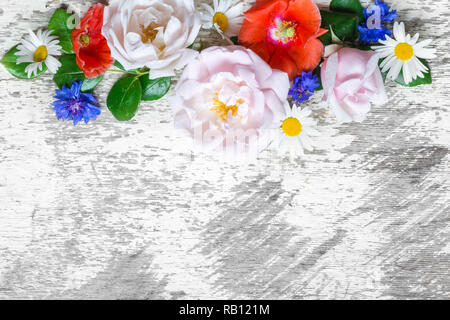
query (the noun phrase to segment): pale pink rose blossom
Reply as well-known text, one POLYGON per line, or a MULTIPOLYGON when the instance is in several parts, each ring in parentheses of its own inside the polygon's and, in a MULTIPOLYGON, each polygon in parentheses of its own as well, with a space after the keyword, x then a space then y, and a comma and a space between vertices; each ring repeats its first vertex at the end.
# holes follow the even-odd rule
POLYGON ((199 53, 188 48, 195 40, 201 27, 201 19, 200 14, 195 8, 193 0, 112 0, 109 5, 105 7, 102 34, 106 38, 113 57, 127 70, 145 67, 150 68, 150 78, 153 79, 166 76, 175 76, 174 69, 181 69, 199 53))
POLYGON ((252 51, 240 46, 231 46, 227 47, 212 47, 202 51, 200 55, 187 66, 176 87, 176 94, 168 99, 175 116, 175 127, 182 130, 189 136, 193 138, 196 145, 213 152, 223 152, 235 155, 261 151, 270 143, 270 130, 284 111, 290 85, 288 75, 282 71, 274 70, 256 54, 252 51))
POLYGON ((338 121, 342 122, 363 121, 366 117, 371 108, 371 104, 383 104, 388 101, 382 76, 378 64, 378 55, 373 51, 364 51, 352 48, 344 48, 331 55, 323 62, 321 72, 322 82, 324 90, 324 101, 327 101, 331 109, 334 113, 338 121))

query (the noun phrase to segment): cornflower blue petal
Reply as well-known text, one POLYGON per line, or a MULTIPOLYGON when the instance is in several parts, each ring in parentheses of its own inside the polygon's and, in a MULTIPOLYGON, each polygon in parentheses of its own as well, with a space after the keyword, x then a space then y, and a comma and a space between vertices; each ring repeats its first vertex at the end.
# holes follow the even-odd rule
POLYGON ((59 120, 71 120, 76 126, 82 119, 86 124, 91 120, 95 120, 101 113, 101 111, 97 105, 97 101, 91 93, 81 93, 82 81, 74 82, 70 88, 63 87, 61 90, 56 90, 56 94, 55 99, 58 99, 51 104, 56 115, 59 120))
POLYGON ((396 10, 392 10, 391 12, 391 7, 387 5, 387 4, 380 0, 376 0, 374 4, 380 8, 381 18, 382 22, 392 22, 400 15, 398 15, 396 10))
POLYGON ((392 36, 392 31, 386 28, 383 23, 389 23, 394 21, 399 16, 396 11, 391 9, 387 4, 380 0, 376 0, 374 5, 379 9, 380 15, 380 28, 369 28, 367 24, 369 18, 376 13, 376 10, 371 10, 372 6, 364 10, 365 21, 358 27, 358 31, 360 34, 360 41, 368 44, 372 43, 376 43, 380 40, 386 40, 386 35, 392 36))
POLYGON ((289 91, 289 95, 292 99, 292 100, 298 104, 300 104, 310 99, 314 92, 316 88, 320 86, 319 84, 318 77, 311 72, 304 72, 298 77, 294 79, 293 84, 289 91))
POLYGON ((68 99, 72 97, 70 90, 67 90, 64 86, 62 90, 56 90, 56 96, 53 98, 60 99, 68 99))
POLYGON ((364 26, 358 26, 358 30, 360 33, 360 41, 368 44, 377 42, 380 40, 386 40, 386 35, 391 36, 392 36, 392 31, 388 29, 369 29, 363 25, 364 26))
POLYGON ((90 112, 91 112, 95 115, 99 115, 101 114, 101 110, 95 105, 93 105, 89 103, 87 105, 88 109, 89 107, 90 112))
POLYGON ((97 104, 97 101, 94 96, 90 93, 81 93, 80 96, 82 100, 87 102, 95 104, 96 102, 97 104))
POLYGON ((78 98, 80 95, 81 87, 82 83, 80 80, 79 82, 75 82, 73 83, 71 89, 73 99, 74 98, 78 98))

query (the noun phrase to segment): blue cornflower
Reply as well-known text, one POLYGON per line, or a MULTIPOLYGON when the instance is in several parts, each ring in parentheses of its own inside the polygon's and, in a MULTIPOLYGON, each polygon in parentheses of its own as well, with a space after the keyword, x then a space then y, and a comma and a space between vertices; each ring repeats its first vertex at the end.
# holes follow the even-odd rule
POLYGON ((302 72, 301 76, 294 78, 293 85, 289 91, 289 96, 291 96, 292 100, 298 104, 300 104, 305 101, 309 100, 309 98, 313 95, 316 88, 320 86, 319 81, 317 75, 314 75, 312 71, 310 72, 302 72))
MULTIPOLYGON (((364 10, 365 21, 363 22, 361 26, 358 26, 358 30, 360 34, 360 41, 368 44, 372 43, 376 43, 380 40, 385 40, 387 36, 392 36, 392 31, 386 28, 384 23, 389 23, 394 21, 399 16, 396 10, 392 10, 388 5, 381 0, 376 0, 374 5, 377 9, 370 9, 373 7, 370 7, 364 10), (376 14, 376 10, 380 12, 380 28, 368 28, 368 19, 376 14)), ((370 22, 375 23, 375 21, 373 20, 370 22)))
POLYGON ((54 98, 59 100, 57 100, 51 104, 55 107, 53 109, 56 113, 58 120, 72 120, 75 125, 83 119, 86 124, 91 120, 95 120, 101 113, 101 111, 97 105, 97 101, 91 93, 87 93, 81 92, 82 81, 72 83, 71 89, 63 86, 62 90, 56 90, 56 95, 54 98))

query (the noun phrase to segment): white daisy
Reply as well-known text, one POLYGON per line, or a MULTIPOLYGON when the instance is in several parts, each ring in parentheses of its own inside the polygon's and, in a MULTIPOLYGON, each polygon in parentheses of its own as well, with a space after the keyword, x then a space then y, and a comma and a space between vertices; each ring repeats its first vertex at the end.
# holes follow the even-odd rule
POLYGON ((379 57, 384 59, 380 66, 382 68, 382 72, 386 72, 389 70, 387 78, 394 80, 398 77, 401 71, 403 71, 403 76, 406 84, 408 84, 419 77, 424 79, 424 75, 430 71, 418 58, 427 59, 435 58, 435 49, 424 48, 431 43, 431 40, 426 40, 418 43, 419 34, 417 34, 413 37, 406 35, 404 23, 395 22, 393 32, 395 40, 386 35, 386 40, 382 40, 378 41, 384 46, 377 46, 371 47, 379 53, 379 57))
POLYGON ((29 30, 29 35, 22 39, 21 44, 17 46, 18 51, 14 54, 20 57, 17 60, 17 64, 24 63, 30 63, 25 70, 29 78, 30 78, 32 74, 37 75, 38 70, 42 70, 44 62, 50 72, 55 73, 62 64, 53 56, 61 55, 61 46, 58 45, 59 41, 56 36, 51 36, 52 31, 46 31, 38 30, 36 34, 33 31, 29 30))
POLYGON ((313 142, 310 136, 318 136, 320 135, 319 131, 315 128, 317 125, 315 121, 310 116, 312 112, 311 109, 307 108, 302 109, 295 104, 292 108, 287 104, 286 104, 284 113, 276 130, 278 144, 280 153, 284 154, 288 153, 293 158, 304 154, 304 148, 308 151, 313 151, 313 142))
POLYGON ((214 8, 205 3, 201 3, 206 12, 202 14, 203 27, 206 29, 210 29, 215 28, 222 37, 228 39, 233 36, 237 36, 241 28, 244 18, 243 12, 244 10, 244 4, 238 0, 214 0, 214 8))

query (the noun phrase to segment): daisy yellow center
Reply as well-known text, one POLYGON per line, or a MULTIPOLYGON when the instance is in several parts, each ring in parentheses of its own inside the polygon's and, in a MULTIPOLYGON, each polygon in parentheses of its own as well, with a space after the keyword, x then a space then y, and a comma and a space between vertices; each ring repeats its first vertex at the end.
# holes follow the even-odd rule
POLYGON ((90 38, 88 34, 84 34, 80 36, 79 40, 81 44, 83 47, 87 47, 88 46, 90 42, 90 38))
POLYGON ((47 57, 48 56, 48 52, 46 46, 42 45, 36 49, 34 53, 33 58, 35 62, 40 62, 44 61, 47 57))
POLYGON ((289 117, 283 121, 281 128, 286 135, 290 137, 296 137, 300 134, 302 130, 302 126, 300 122, 297 118, 289 117))
POLYGON ((228 18, 225 14, 221 12, 216 12, 213 18, 213 24, 217 24, 222 32, 226 32, 228 29, 229 23, 228 18))
POLYGON ((159 31, 157 30, 156 29, 160 26, 154 22, 151 22, 146 28, 142 25, 141 24, 141 28, 142 36, 141 34, 142 42, 144 43, 148 43, 154 41, 159 31))
POLYGON ((414 50, 412 46, 410 44, 406 43, 399 43, 395 48, 395 54, 398 59, 403 61, 407 61, 411 59, 412 58, 414 54, 414 50))
POLYGON ((215 96, 213 99, 213 108, 211 109, 210 110, 215 112, 221 121, 226 122, 228 121, 228 117, 230 113, 230 111, 233 117, 238 115, 239 105, 243 103, 242 99, 238 99, 234 105, 228 105, 219 100, 217 92, 215 96))

